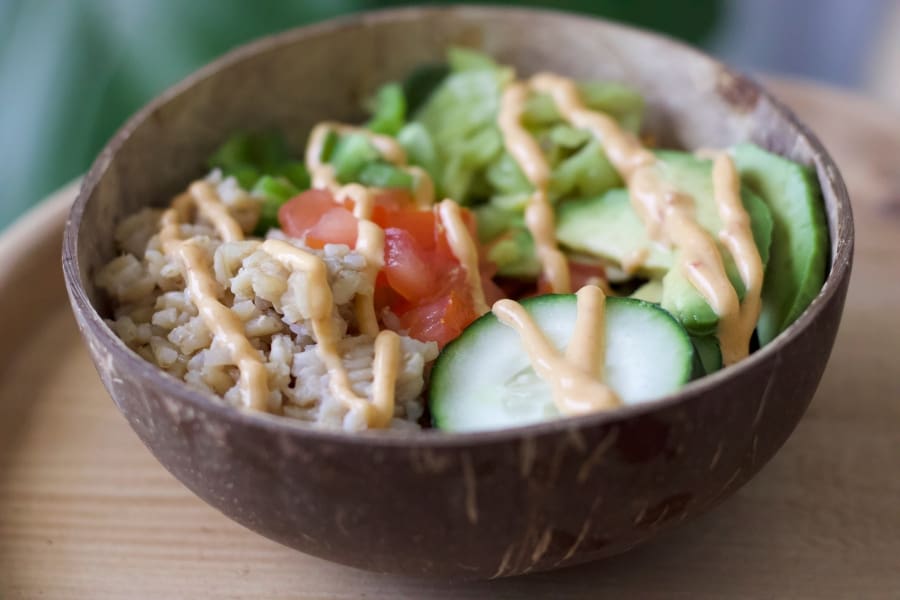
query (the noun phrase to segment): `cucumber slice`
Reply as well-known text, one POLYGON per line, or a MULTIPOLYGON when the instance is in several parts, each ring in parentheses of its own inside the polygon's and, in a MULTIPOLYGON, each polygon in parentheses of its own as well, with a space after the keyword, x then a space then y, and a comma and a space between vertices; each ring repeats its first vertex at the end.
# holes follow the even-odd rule
MULTIPOLYGON (((552 400, 550 386, 534 373, 517 333, 489 313, 473 323, 439 355, 432 372, 429 393, 429 402, 435 426, 445 431, 470 431, 520 426, 560 417, 552 400)), ((635 404, 674 392, 690 379, 694 362, 694 351, 689 337, 681 325, 669 314, 657 306, 640 300, 627 298, 608 298, 606 302, 606 341, 605 380, 626 404, 635 404)), ((558 349, 565 348, 573 334, 577 309, 575 295, 546 295, 521 301, 523 305, 558 349)))

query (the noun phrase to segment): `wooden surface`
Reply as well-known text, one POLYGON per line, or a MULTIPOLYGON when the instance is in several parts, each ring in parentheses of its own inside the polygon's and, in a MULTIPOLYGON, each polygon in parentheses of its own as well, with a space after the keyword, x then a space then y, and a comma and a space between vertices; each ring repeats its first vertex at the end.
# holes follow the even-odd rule
POLYGON ((102 389, 68 311, 58 267, 59 237, 71 187, 0 238, 0 375, 0 598, 373 598, 623 598, 900 598, 900 299, 900 119, 860 98, 803 84, 779 82, 775 91, 813 127, 836 157, 849 185, 857 222, 857 257, 842 329, 818 395, 792 438, 760 475, 720 508, 654 543, 617 558, 564 571, 493 582, 458 585, 375 575, 331 564, 291 551, 241 528, 201 502, 169 475, 139 443, 102 389))

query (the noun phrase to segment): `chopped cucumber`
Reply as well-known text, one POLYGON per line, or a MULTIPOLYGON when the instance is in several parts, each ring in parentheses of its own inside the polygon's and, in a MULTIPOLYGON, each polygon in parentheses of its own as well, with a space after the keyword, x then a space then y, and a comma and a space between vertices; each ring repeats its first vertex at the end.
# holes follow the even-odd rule
MULTIPOLYGON (((446 431, 469 431, 520 426, 560 417, 553 401, 549 384, 535 374, 516 332, 489 313, 473 323, 440 354, 433 369, 429 391, 429 402, 435 426, 446 431)), ((639 300, 626 298, 608 298, 606 302, 606 331, 605 380, 625 404, 634 404, 660 397, 675 391, 690 379, 694 362, 694 351, 689 336, 673 317, 657 306, 639 300)), ((567 346, 574 330, 577 311, 575 295, 546 295, 522 301, 523 305, 554 345, 561 350, 567 346)))

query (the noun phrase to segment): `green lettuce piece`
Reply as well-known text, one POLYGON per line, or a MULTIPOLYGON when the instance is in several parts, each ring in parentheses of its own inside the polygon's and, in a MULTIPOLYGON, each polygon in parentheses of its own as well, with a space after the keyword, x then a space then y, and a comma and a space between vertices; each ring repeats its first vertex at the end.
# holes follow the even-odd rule
POLYGON ((497 70, 501 68, 489 55, 472 49, 455 46, 449 48, 447 52, 447 60, 451 71, 456 72, 479 70, 497 70))
POLYGON ((263 174, 275 172, 291 159, 284 139, 280 134, 264 132, 241 132, 231 136, 215 151, 208 161, 209 168, 218 168, 227 176, 234 176, 244 189, 250 189, 263 174))
POLYGON ((358 182, 368 187, 387 188, 400 188, 412 190, 415 182, 412 175, 393 165, 382 161, 367 163, 360 171, 358 177, 358 182))
POLYGON ((263 236, 271 229, 279 227, 278 212, 281 206, 301 192, 288 178, 265 175, 260 177, 251 190, 251 194, 262 198, 259 219, 254 230, 254 235, 263 236))
POLYGON ((556 199, 568 196, 592 196, 601 194, 616 187, 620 187, 623 183, 617 171, 609 161, 599 142, 592 140, 575 153, 558 164, 552 172, 549 193, 552 198, 556 199))
POLYGON ((370 103, 370 109, 373 116, 365 126, 373 132, 388 135, 396 135, 405 124, 407 105, 402 87, 396 83, 388 83, 380 88, 370 103))
POLYGON ((428 130, 420 123, 412 122, 404 126, 397 134, 396 139, 406 153, 408 162, 424 169, 434 180, 437 176, 439 163, 434 143, 428 130))
POLYGON ((443 63, 421 65, 413 70, 402 83, 402 88, 406 101, 407 114, 412 115, 422 106, 450 72, 449 66, 443 63))
POLYGON ((328 161, 334 167, 335 175, 339 182, 346 183, 357 181, 360 173, 366 165, 381 160, 380 154, 363 133, 351 133, 340 137, 335 144, 328 161))
POLYGON ((415 114, 414 120, 427 130, 434 145, 436 158, 434 177, 438 193, 453 198, 464 205, 473 202, 472 186, 483 179, 484 171, 502 150, 503 142, 496 125, 496 118, 503 86, 512 76, 511 70, 499 67, 491 60, 471 50, 451 49, 448 58, 452 70, 432 92, 426 101, 415 114))

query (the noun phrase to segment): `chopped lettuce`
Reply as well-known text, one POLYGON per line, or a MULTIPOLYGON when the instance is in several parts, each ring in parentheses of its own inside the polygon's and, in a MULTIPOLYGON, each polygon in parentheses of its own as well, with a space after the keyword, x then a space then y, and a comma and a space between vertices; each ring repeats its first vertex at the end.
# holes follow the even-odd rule
POLYGON ((396 135, 405 124, 407 107, 403 89, 398 83, 388 83, 380 88, 371 102, 370 109, 373 114, 366 127, 376 133, 391 135, 396 135))
MULTIPOLYGON (((503 87, 514 75, 510 69, 497 64, 490 57, 470 49, 452 48, 448 52, 449 71, 410 119, 428 133, 432 147, 420 162, 434 177, 439 193, 468 206, 488 201, 506 210, 513 208, 522 210, 532 187, 517 164, 506 151, 496 121, 503 87)), ((522 123, 536 139, 551 167, 550 195, 553 200, 566 196, 596 194, 623 184, 598 143, 589 134, 564 122, 550 97, 545 94, 532 94, 527 101, 522 123)), ((639 130, 643 106, 642 97, 636 92, 620 83, 579 83, 579 89, 585 102, 590 108, 605 111, 633 131, 639 130)))
POLYGON ((281 206, 301 191, 291 181, 284 177, 264 175, 258 179, 251 191, 252 195, 262 198, 259 218, 254 231, 254 235, 263 236, 271 229, 279 227, 278 212, 281 206))

